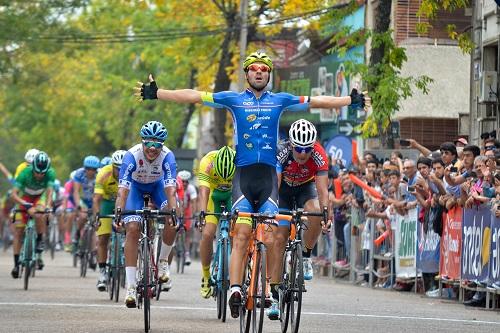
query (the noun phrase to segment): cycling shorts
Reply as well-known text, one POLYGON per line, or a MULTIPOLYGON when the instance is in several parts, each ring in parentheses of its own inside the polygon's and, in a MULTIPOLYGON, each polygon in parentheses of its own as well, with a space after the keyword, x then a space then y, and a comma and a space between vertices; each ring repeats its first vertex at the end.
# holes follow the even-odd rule
MULTIPOLYGON (((112 230, 112 219, 110 218, 102 218, 98 221, 100 221, 100 225, 96 232, 97 236, 105 235, 107 234, 111 234, 112 230)), ((107 200, 103 199, 101 202, 100 209, 99 213, 102 215, 106 215, 113 214, 113 211, 115 207, 115 202, 111 200, 107 200)))
MULTIPOLYGON (((297 208, 304 208, 305 203, 311 199, 317 199, 318 195, 315 182, 308 182, 304 184, 297 186, 290 187, 286 182, 282 181, 279 192, 279 205, 280 209, 285 209, 290 210, 294 209, 294 200, 297 208)), ((279 223, 280 226, 289 226, 291 222, 284 220, 280 220, 279 223)))
MULTIPOLYGON (((125 210, 139 210, 143 209, 144 202, 143 195, 147 194, 151 195, 152 200, 156 207, 163 209, 167 204, 167 199, 164 188, 164 184, 163 179, 154 183, 148 184, 141 184, 136 182, 132 182, 125 206, 125 210)), ((127 215, 129 216, 124 216, 123 221, 124 223, 133 222, 140 222, 141 220, 140 215, 127 215)))
MULTIPOLYGON (((233 190, 232 197, 234 203, 232 209, 233 211, 237 209, 241 212, 276 214, 278 213, 278 186, 276 168, 266 164, 259 163, 236 168, 235 175, 233 179, 233 190)), ((249 218, 238 218, 236 224, 243 224, 252 225, 252 220, 249 218)))
MULTIPOLYGON (((207 207, 207 212, 221 213, 222 212, 221 208, 221 204, 223 204, 229 209, 232 204, 231 191, 222 191, 215 189, 210 192, 209 200, 207 207)), ((206 223, 211 223, 217 225, 219 220, 217 216, 210 215, 205 217, 206 223)))
MULTIPOLYGON (((29 215, 26 208, 18 204, 15 208, 23 211, 19 213, 16 213, 16 220, 14 224, 16 228, 24 228, 29 218, 29 215)), ((25 202, 30 203, 35 207, 39 209, 39 210, 43 210, 45 207, 46 197, 42 195, 36 196, 23 195, 22 198, 25 202)))

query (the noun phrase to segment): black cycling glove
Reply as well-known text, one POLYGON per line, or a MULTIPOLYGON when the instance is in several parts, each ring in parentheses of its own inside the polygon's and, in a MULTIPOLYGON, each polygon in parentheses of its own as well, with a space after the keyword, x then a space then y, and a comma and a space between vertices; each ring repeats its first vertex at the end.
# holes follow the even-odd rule
POLYGON ((158 89, 157 85, 155 81, 151 81, 149 85, 143 84, 141 88, 141 95, 143 99, 143 100, 154 99, 158 99, 157 94, 158 89))
POLYGON ((365 106, 365 97, 363 93, 359 94, 357 89, 352 89, 352 90, 349 96, 351 97, 351 106, 358 106, 362 108, 366 107, 365 106))

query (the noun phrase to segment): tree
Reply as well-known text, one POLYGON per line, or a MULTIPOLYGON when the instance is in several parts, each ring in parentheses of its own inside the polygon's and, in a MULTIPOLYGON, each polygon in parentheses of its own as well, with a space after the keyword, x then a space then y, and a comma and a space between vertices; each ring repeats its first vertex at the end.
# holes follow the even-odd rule
MULTIPOLYGON (((392 32, 390 28, 391 0, 379 0, 375 16, 375 25, 373 30, 365 29, 361 31, 352 31, 351 27, 338 24, 335 35, 332 39, 334 46, 331 51, 344 54, 346 50, 356 45, 364 44, 367 40, 371 40, 371 55, 369 64, 357 64, 350 61, 346 62, 347 71, 353 74, 361 74, 362 78, 372 100, 372 107, 373 111, 369 113, 366 120, 359 126, 363 137, 381 136, 385 146, 387 137, 386 132, 393 116, 400 108, 399 102, 412 96, 413 89, 421 90, 425 94, 429 93, 428 86, 433 80, 429 77, 424 75, 417 77, 401 77, 401 68, 407 60, 405 49, 397 46, 392 37, 392 32)), ((341 22, 340 17, 344 17, 358 8, 358 3, 352 2, 350 6, 335 13, 329 19, 336 18, 335 22, 341 22)))

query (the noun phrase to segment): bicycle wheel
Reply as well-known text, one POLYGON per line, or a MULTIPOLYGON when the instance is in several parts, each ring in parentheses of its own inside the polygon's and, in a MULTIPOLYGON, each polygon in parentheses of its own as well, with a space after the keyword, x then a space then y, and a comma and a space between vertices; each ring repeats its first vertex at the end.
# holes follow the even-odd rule
POLYGON ((145 332, 149 332, 150 326, 150 301, 151 297, 150 288, 151 275, 150 266, 150 257, 148 241, 146 239, 142 245, 143 249, 142 254, 142 262, 143 264, 142 269, 143 269, 142 273, 143 297, 143 304, 144 316, 145 332))
MULTIPOLYGON (((162 236, 160 232, 156 237, 155 240, 155 244, 156 252, 155 261, 158 266, 159 264, 159 259, 161 251, 162 243, 162 236)), ((157 301, 159 300, 162 288, 162 284, 161 284, 158 279, 158 283, 156 283, 155 292, 155 297, 157 301)))
POLYGON ((113 286, 114 296, 115 302, 118 302, 120 289, 120 281, 123 277, 122 278, 121 255, 122 255, 121 250, 120 238, 119 236, 115 236, 114 252, 113 271, 113 286))
POLYGON ((229 278, 228 274, 229 274, 228 268, 229 264, 229 254, 228 239, 226 238, 222 240, 221 249, 221 255, 220 278, 221 276, 220 288, 218 288, 218 296, 221 300, 221 317, 222 322, 226 322, 227 306, 227 295, 229 287, 229 278))
POLYGON ((257 247, 257 253, 255 257, 255 261, 253 264, 253 270, 252 275, 253 279, 253 284, 251 287, 253 290, 253 294, 252 319, 251 321, 252 325, 252 333, 261 333, 262 331, 265 312, 265 305, 267 281, 266 262, 266 249, 264 244, 260 243, 257 247), (260 304, 259 308, 256 304, 260 304), (260 291, 258 290, 260 285, 260 291))
POLYGON ((109 253, 108 260, 109 261, 108 268, 108 277, 107 281, 108 289, 110 300, 113 300, 117 281, 116 279, 117 269, 117 263, 116 259, 117 257, 116 246, 117 240, 115 235, 113 233, 111 240, 111 245, 109 249, 109 253))
POLYGON ((91 253, 90 252, 90 230, 86 227, 85 227, 82 244, 80 250, 81 259, 80 266, 80 276, 82 277, 86 277, 87 268, 91 253))
POLYGON ((290 286, 292 287, 289 300, 290 302, 290 328, 292 333, 297 333, 299 330, 301 312, 302 298, 302 294, 304 286, 303 266, 302 247, 300 243, 297 243, 292 253, 292 264, 290 278, 290 286))
POLYGON ((291 255, 290 249, 284 252, 283 263, 282 286, 279 290, 279 308, 280 312, 281 332, 286 333, 288 326, 290 310, 290 303, 289 301, 290 297, 290 293, 292 288, 290 284, 290 261, 291 255))
POLYGON ((185 239, 185 235, 183 231, 181 231, 181 232, 178 236, 176 242, 176 257, 177 273, 182 274, 184 273, 185 253, 185 249, 184 245, 185 239))
POLYGON ((34 261, 33 254, 34 246, 33 241, 34 233, 32 229, 28 228, 25 231, 23 248, 24 256, 23 254, 24 259, 22 264, 24 267, 24 290, 28 290, 29 279, 34 269, 33 263, 34 261))
POLYGON ((52 260, 54 259, 55 255, 56 237, 56 231, 57 225, 56 225, 51 221, 49 225, 50 230, 49 231, 49 241, 50 255, 52 260))

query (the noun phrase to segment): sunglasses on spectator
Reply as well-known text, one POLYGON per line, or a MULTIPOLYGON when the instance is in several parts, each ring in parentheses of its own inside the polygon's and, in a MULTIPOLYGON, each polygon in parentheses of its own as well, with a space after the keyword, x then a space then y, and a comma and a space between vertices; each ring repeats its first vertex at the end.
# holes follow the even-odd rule
POLYGON ((311 152, 313 148, 314 147, 305 147, 295 146, 293 147, 295 151, 296 152, 300 154, 303 153, 307 153, 306 154, 311 152))
POLYGON ((262 72, 269 72, 271 71, 269 66, 263 64, 261 65, 257 64, 253 64, 249 66, 248 65, 247 69, 253 71, 258 71, 260 70, 262 72))
POLYGON ((496 146, 495 148, 495 145, 488 145, 490 146, 485 146, 485 150, 488 150, 486 151, 491 150, 495 150, 496 146))
POLYGON ((161 148, 163 145, 163 143, 161 142, 149 141, 143 140, 142 142, 147 148, 151 148, 153 147, 157 149, 161 148))

